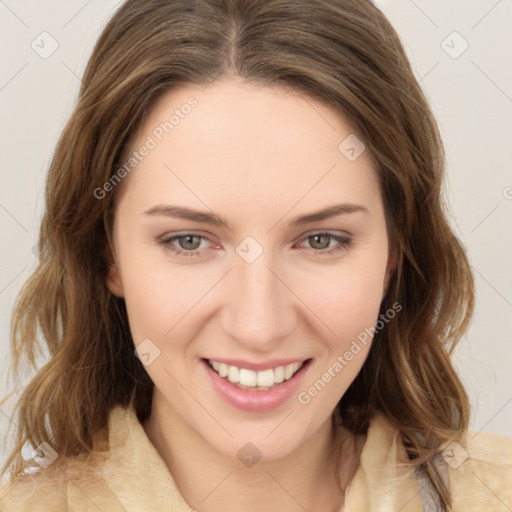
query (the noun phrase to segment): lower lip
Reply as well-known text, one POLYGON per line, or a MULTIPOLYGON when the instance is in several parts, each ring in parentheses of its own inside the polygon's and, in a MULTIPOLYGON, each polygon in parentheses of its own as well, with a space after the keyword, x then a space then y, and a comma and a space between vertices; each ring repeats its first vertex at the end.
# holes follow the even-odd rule
POLYGON ((205 360, 201 361, 215 389, 224 400, 236 408, 252 412, 264 412, 269 411, 278 407, 290 399, 295 393, 303 380, 305 372, 311 361, 309 360, 295 373, 293 377, 271 389, 265 391, 247 390, 239 388, 235 385, 215 372, 205 360))

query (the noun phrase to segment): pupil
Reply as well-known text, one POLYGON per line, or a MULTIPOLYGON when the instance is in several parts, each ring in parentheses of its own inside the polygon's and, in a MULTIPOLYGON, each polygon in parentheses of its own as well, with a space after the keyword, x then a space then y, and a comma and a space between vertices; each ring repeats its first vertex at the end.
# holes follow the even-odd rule
MULTIPOLYGON (((326 235, 313 235, 314 242, 313 246, 316 246, 314 245, 318 243, 317 242, 321 245, 322 245, 321 241, 319 242, 317 241, 323 239, 324 238, 325 241, 327 241, 327 245, 328 247, 329 237, 326 235)), ((326 247, 315 247, 321 249, 326 247)), ((325 245, 324 243, 323 245, 325 245)))
POLYGON ((189 241, 197 237, 194 235, 187 235, 181 238, 186 240, 184 246, 182 243, 182 247, 186 249, 193 249, 196 247, 192 247, 188 246, 189 244, 194 245, 193 241, 189 241))

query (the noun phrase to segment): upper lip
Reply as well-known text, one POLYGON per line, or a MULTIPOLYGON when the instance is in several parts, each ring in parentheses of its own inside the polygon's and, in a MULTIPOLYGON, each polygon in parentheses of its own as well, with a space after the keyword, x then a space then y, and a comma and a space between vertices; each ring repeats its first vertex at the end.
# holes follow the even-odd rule
POLYGON ((298 362, 299 363, 303 363, 310 359, 308 358, 302 359, 298 358, 282 359, 276 359, 258 363, 245 360, 241 359, 232 359, 218 358, 213 357, 206 359, 229 365, 247 369, 255 371, 261 371, 269 369, 273 369, 280 366, 286 366, 286 365, 298 362))

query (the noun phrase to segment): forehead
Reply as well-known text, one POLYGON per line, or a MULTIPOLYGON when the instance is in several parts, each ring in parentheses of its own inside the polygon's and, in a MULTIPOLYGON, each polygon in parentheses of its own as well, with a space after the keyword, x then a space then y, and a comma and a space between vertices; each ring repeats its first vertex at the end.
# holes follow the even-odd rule
POLYGON ((226 198, 244 208, 256 203, 262 208, 270 200, 288 208, 300 200, 306 205, 335 203, 341 200, 360 201, 374 197, 378 186, 370 155, 364 150, 357 159, 347 158, 347 144, 360 151, 363 143, 341 113, 327 105, 290 88, 249 84, 239 79, 226 79, 204 86, 190 84, 165 93, 152 107, 138 128, 123 156, 124 161, 144 146, 149 147, 123 184, 123 188, 142 205, 154 201, 186 196, 199 207, 198 199, 209 200, 212 205, 225 205, 226 198))

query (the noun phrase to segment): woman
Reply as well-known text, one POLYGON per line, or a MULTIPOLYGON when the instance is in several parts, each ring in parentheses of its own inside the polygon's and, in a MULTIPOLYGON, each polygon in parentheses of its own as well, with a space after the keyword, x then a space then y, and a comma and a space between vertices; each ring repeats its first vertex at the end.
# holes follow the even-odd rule
POLYGON ((473 282, 465 253, 450 228, 442 206, 443 152, 438 128, 396 34, 383 14, 370 1, 342 0, 288 1, 270 0, 128 1, 118 10, 101 35, 86 70, 77 105, 61 137, 48 176, 45 213, 40 234, 40 266, 22 290, 13 318, 13 344, 16 367, 24 354, 34 358, 38 325, 52 357, 30 382, 16 404, 17 442, 3 470, 12 477, 1 494, 1 510, 166 510, 231 511, 504 510, 511 505, 512 440, 491 434, 468 432, 469 399, 450 362, 451 351, 468 326, 473 309, 473 282), (33 448, 27 463, 20 454, 25 443, 33 448))

